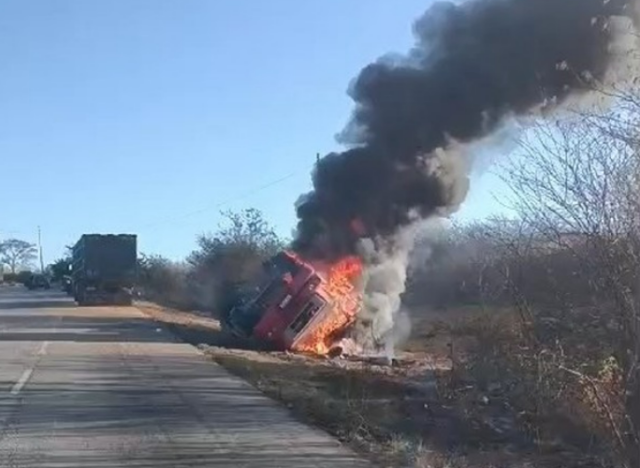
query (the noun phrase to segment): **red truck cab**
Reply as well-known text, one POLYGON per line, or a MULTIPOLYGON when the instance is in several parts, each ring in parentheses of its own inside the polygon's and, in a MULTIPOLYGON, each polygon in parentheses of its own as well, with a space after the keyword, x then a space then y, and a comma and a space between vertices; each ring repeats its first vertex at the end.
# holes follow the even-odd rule
POLYGON ((237 334, 252 337, 263 342, 267 342, 279 349, 295 349, 297 344, 303 341, 308 331, 312 330, 315 322, 322 319, 322 312, 330 307, 330 303, 320 290, 322 279, 314 267, 290 252, 283 251, 264 264, 265 276, 255 295, 233 309, 226 320, 229 327, 237 334))

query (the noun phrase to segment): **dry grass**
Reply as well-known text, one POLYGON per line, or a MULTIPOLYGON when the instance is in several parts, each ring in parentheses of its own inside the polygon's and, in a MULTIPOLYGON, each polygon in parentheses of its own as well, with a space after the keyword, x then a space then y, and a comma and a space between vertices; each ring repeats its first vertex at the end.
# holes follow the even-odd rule
POLYGON ((284 353, 262 353, 254 351, 236 350, 204 345, 202 349, 209 357, 235 374, 247 380, 267 395, 285 404, 296 417, 308 423, 321 427, 342 441, 384 466, 440 467, 497 466, 476 463, 477 460, 507 460, 515 456, 500 452, 502 445, 495 440, 495 434, 479 419, 466 419, 464 413, 443 400, 438 387, 437 373, 447 373, 446 362, 409 361, 394 368, 345 360, 324 360, 284 353), (467 452, 466 458, 454 453, 467 452))
POLYGON ((475 339, 471 336, 479 323, 488 325, 469 311, 459 313, 452 325, 441 318, 420 324, 408 346, 411 352, 401 353, 395 367, 348 359, 324 359, 287 353, 261 352, 245 348, 222 333, 216 320, 182 312, 174 312, 154 306, 146 305, 140 308, 155 320, 169 327, 183 340, 199 346, 207 356, 233 373, 243 378, 269 396, 283 403, 298 419, 322 428, 382 466, 403 466, 420 468, 523 467, 589 466, 572 453, 543 453, 523 431, 502 397, 490 388, 480 388, 472 382, 460 378, 459 372, 452 372, 452 342, 455 355, 464 355, 465 347, 471 347, 475 339))

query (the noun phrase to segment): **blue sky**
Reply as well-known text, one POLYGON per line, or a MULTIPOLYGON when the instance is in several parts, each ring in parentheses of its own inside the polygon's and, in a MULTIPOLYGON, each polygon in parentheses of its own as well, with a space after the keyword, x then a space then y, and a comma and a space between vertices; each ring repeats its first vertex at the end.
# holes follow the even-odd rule
MULTIPOLYGON (((0 213, 0 236, 35 240, 38 225, 42 226, 44 256, 49 262, 62 253, 64 247, 86 232, 131 232, 140 235, 140 250, 180 258, 193 249, 195 235, 218 226, 220 209, 260 208, 281 234, 289 235, 295 221, 292 203, 311 186, 309 173, 317 152, 323 153, 338 148, 334 138, 349 118, 351 103, 345 91, 350 81, 365 64, 390 51, 404 51, 412 44, 411 23, 429 4, 423 0, 329 0, 233 0, 134 0, 5 0, 0 3, 0 168, 4 199, 0 213)), ((497 208, 491 194, 496 179, 486 174, 475 182, 461 217, 481 217, 497 208)))

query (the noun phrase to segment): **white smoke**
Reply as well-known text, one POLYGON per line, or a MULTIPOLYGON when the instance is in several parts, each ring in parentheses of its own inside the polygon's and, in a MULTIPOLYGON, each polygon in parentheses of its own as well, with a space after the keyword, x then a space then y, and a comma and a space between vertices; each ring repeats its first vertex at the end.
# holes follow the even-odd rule
POLYGON ((402 314, 401 303, 401 295, 405 292, 409 260, 416 236, 422 222, 418 222, 404 229, 391 239, 361 239, 357 251, 366 265, 363 277, 363 305, 351 337, 367 352, 383 352, 389 356, 393 356, 395 344, 407 338, 410 332, 410 323, 407 314, 402 314))
MULTIPOLYGON (((410 315, 402 309, 402 294, 406 291, 408 274, 412 269, 418 269, 429 261, 431 254, 430 247, 447 229, 449 225, 448 217, 457 211, 467 194, 468 176, 477 153, 491 146, 495 148, 504 147, 505 144, 492 134, 471 144, 465 144, 449 139, 447 148, 437 148, 434 153, 424 158, 425 164, 422 170, 432 174, 437 174, 444 187, 457 187, 456 191, 444 197, 450 202, 431 217, 424 219, 417 213, 410 213, 415 222, 402 228, 391 238, 367 238, 359 241, 357 254, 362 258, 365 268, 362 284, 363 294, 363 305, 351 334, 351 338, 363 352, 383 353, 392 358, 397 345, 408 339, 411 329, 410 315), (453 184, 452 179, 461 177, 465 178, 453 184)), ((501 135, 500 140, 506 137, 501 135)))

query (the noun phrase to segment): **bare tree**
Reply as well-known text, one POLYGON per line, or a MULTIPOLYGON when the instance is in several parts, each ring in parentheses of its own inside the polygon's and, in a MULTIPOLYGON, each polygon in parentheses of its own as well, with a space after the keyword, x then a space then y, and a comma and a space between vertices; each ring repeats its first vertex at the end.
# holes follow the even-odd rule
MULTIPOLYGON (((570 347, 555 335, 554 365, 581 383, 586 394, 605 420, 620 455, 619 464, 628 468, 640 466, 640 171, 640 158, 637 128, 640 107, 604 116, 579 116, 572 119, 542 124, 524 135, 520 142, 520 152, 504 169, 504 178, 513 191, 513 205, 535 240, 534 246, 547 252, 562 252, 564 264, 573 266, 553 287, 559 300, 556 304, 568 335, 577 336, 583 343, 570 347), (593 366, 572 349, 586 346, 601 352, 600 366, 593 366), (571 294, 566 290, 569 276, 577 276, 582 280, 580 289, 571 294), (606 330, 595 339, 587 327, 596 323, 598 331, 606 330), (585 312, 576 315, 577 309, 585 312)), ((549 343, 543 343, 537 351, 551 353, 549 343)), ((529 258, 525 263, 530 278, 532 264, 529 258)), ((534 322, 540 317, 529 316, 534 322)))
POLYGON ((12 274, 16 274, 19 268, 29 265, 37 256, 37 249, 35 245, 26 241, 13 238, 15 239, 8 239, 0 243, 0 259, 2 263, 7 264, 12 274))

